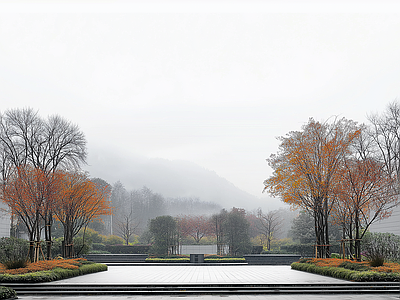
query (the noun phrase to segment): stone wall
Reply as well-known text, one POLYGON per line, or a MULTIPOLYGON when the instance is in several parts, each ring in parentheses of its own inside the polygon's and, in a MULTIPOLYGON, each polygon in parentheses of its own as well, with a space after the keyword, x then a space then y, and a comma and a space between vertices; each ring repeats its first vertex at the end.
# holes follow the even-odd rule
POLYGON ((400 206, 399 206, 395 208, 394 207, 392 215, 388 218, 378 221, 372 224, 369 228, 371 232, 373 232, 392 233, 398 235, 400 235, 400 225, 399 227, 400 221, 400 206))

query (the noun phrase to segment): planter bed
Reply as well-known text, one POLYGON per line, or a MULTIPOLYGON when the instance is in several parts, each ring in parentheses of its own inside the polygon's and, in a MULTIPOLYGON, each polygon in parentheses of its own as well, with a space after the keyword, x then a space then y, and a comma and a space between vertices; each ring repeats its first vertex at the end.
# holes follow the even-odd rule
POLYGON ((45 261, 39 261, 39 262, 30 264, 25 268, 14 269, 6 270, 3 265, 0 265, 0 283, 32 283, 47 282, 64 279, 91 273, 99 272, 107 270, 107 266, 103 264, 95 263, 87 261, 84 259, 55 259, 57 260, 45 261))
POLYGON ((368 262, 357 262, 349 260, 337 259, 301 259, 300 261, 291 264, 292 269, 302 271, 318 274, 351 281, 364 282, 400 282, 400 265, 396 263, 386 263, 382 266, 378 267, 373 267, 369 266, 368 262))

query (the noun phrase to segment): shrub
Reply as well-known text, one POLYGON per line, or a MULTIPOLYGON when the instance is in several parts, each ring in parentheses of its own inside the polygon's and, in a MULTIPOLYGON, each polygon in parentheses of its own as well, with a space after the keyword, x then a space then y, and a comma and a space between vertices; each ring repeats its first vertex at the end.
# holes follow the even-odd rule
POLYGON ((362 240, 362 248, 363 250, 362 255, 370 262, 372 266, 382 266, 384 261, 398 261, 400 258, 400 237, 396 235, 389 233, 366 233, 362 240))
POLYGON ((102 235, 101 235, 96 231, 90 228, 87 228, 86 231, 82 230, 79 232, 78 236, 83 236, 83 232, 85 232, 85 238, 86 240, 90 240, 93 243, 103 243, 103 239, 102 235))
POLYGON ((221 258, 206 258, 205 257, 204 262, 209 263, 242 263, 246 262, 245 258, 241 257, 223 257, 221 258))
POLYGON ((110 235, 105 237, 104 236, 103 243, 106 245, 120 245, 124 244, 124 240, 120 237, 115 235, 110 235))
POLYGON ((251 254, 259 254, 263 252, 263 246, 252 246, 251 254))
POLYGON ((351 270, 360 271, 366 271, 371 269, 370 267, 366 265, 361 263, 357 263, 349 261, 344 261, 337 267, 339 267, 351 270))
POLYGON ((12 289, 7 287, 1 286, 0 287, 0 299, 16 299, 17 296, 15 291, 12 289))
POLYGON ((89 254, 112 254, 108 251, 98 250, 91 250, 90 249, 89 254))
POLYGON ((331 255, 331 259, 332 258, 340 259, 341 257, 342 256, 338 253, 332 253, 331 255))
POLYGON ((166 259, 176 259, 185 258, 189 259, 189 255, 181 255, 175 254, 177 255, 150 255, 149 258, 166 259))
POLYGON ((93 243, 92 246, 92 250, 95 250, 106 251, 106 245, 102 243, 93 243))
POLYGON ((156 257, 158 258, 146 258, 146 262, 153 263, 185 263, 190 262, 190 258, 186 257, 176 258, 160 258, 156 257))
POLYGON ((74 240, 74 248, 75 254, 79 256, 79 255, 88 254, 90 250, 91 246, 91 241, 87 241, 85 238, 85 242, 82 237, 75 237, 74 240))
POLYGON ((29 245, 28 241, 11 237, 4 237, 0 239, 0 263, 4 264, 8 269, 20 268, 26 266, 29 249, 29 245))

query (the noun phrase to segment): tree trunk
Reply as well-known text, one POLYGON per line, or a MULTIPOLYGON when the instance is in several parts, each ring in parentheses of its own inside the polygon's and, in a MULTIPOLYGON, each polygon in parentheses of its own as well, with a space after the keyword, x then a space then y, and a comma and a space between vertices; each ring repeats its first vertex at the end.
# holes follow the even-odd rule
POLYGON ((325 237, 324 244, 325 242, 324 253, 324 258, 330 258, 330 246, 329 235, 328 216, 328 200, 326 199, 324 203, 324 225, 325 237))
POLYGON ((34 235, 33 230, 31 233, 30 231, 29 237, 30 235, 29 248, 29 258, 31 263, 35 262, 34 261, 35 253, 35 246, 34 235))
POLYGON ((49 212, 45 219, 45 235, 46 243, 47 255, 46 259, 49 260, 51 260, 52 256, 51 252, 52 244, 52 236, 51 238, 52 230, 52 226, 53 220, 51 212, 49 212))
POLYGON ((355 257, 357 261, 361 261, 361 255, 360 234, 360 227, 359 216, 359 212, 357 208, 355 218, 355 257))

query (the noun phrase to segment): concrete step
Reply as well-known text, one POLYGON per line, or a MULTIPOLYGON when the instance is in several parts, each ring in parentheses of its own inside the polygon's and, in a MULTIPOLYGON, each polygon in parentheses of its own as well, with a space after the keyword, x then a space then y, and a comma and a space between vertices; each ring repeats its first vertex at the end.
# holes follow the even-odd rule
POLYGON ((99 284, 55 284, 47 283, 45 284, 2 284, 12 288, 16 291, 18 295, 124 295, 158 295, 195 294, 199 295, 204 294, 347 294, 356 293, 360 294, 383 293, 400 293, 399 283, 355 283, 333 284, 328 285, 320 284, 270 284, 262 285, 258 284, 254 285, 246 284, 203 284, 189 285, 179 284, 153 285, 117 284, 97 285, 99 284))

